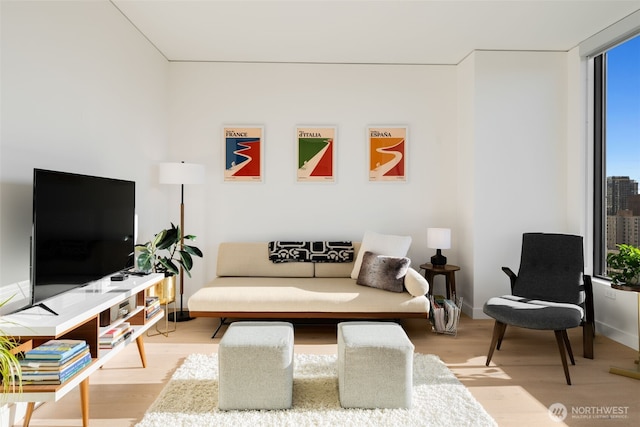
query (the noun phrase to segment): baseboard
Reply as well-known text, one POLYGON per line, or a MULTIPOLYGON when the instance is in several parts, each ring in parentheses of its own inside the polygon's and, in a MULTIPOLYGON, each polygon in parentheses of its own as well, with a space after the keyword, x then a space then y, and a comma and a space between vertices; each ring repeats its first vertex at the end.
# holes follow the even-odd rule
POLYGON ((490 319, 490 317, 485 314, 482 307, 474 307, 470 305, 464 300, 463 299, 462 311, 464 314, 473 319, 490 319))
POLYGON ((596 331, 596 335, 603 335, 617 342, 633 349, 638 350, 638 346, 639 344, 637 336, 613 327, 605 323, 600 322, 596 321, 595 324, 596 331))

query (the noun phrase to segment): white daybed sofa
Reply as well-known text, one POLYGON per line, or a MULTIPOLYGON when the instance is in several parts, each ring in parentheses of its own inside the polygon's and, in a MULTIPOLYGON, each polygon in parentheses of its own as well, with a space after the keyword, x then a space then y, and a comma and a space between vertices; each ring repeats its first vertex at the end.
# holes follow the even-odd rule
MULTIPOLYGON (((416 270, 409 268, 404 279, 404 292, 394 292, 357 284, 352 275, 355 261, 340 263, 292 262, 274 263, 269 260, 268 242, 222 242, 219 247, 217 262, 217 276, 188 299, 189 314, 194 317, 219 317, 222 325, 226 318, 254 318, 369 319, 428 318, 430 305, 427 297, 428 283, 416 270)), ((354 261, 360 247, 360 243, 354 243, 354 261)))

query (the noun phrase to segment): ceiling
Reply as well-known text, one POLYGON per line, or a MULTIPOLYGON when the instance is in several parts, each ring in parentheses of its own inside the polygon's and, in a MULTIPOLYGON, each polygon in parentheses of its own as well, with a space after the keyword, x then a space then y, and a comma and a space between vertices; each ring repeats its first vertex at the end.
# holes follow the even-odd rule
POLYGON ((640 9, 640 0, 508 0, 496 1, 474 0, 415 0, 411 1, 325 0, 109 0, 170 61, 325 63, 408 64, 457 64, 474 50, 569 51, 587 38, 640 9))

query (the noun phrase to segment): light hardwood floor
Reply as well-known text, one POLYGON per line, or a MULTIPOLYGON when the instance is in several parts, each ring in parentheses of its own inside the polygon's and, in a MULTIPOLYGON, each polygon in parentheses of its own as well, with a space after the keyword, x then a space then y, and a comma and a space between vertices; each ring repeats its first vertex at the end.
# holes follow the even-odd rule
MULTIPOLYGON (((401 322, 419 353, 437 354, 501 426, 640 426, 640 381, 608 373, 610 365, 632 368, 638 352, 599 335, 595 338, 595 360, 582 358, 581 328, 569 332, 577 364, 570 367, 572 386, 566 384, 553 333, 509 328, 501 350, 495 352, 491 366, 485 367, 484 363, 494 323, 489 320, 471 320, 463 315, 457 337, 431 333, 425 320, 407 320, 401 322), (563 423, 552 421, 548 414, 548 407, 554 403, 563 403, 570 413, 563 423), (626 411, 626 418, 608 419, 595 413, 613 409, 626 411)), ((142 369, 135 344, 129 346, 90 378, 90 426, 95 427, 129 427, 140 421, 146 410, 156 398, 171 375, 188 354, 216 352, 220 337, 210 339, 218 320, 201 318, 178 324, 176 333, 165 336, 145 337, 148 368, 142 369)), ((79 391, 75 390, 57 402, 45 404, 36 409, 30 425, 52 427, 81 426, 79 391)), ((336 352, 336 326, 331 323, 319 324, 295 324, 295 350, 300 353, 329 354, 336 352)))

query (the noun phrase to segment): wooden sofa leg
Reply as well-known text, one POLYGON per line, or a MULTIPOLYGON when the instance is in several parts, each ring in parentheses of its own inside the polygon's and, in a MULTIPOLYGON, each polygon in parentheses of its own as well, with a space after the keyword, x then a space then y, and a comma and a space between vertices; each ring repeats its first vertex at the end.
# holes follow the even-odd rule
POLYGON ((564 371, 567 384, 571 386, 571 381, 569 371, 566 355, 566 351, 564 343, 565 343, 562 330, 556 330, 555 333, 556 338, 559 350, 564 371))
POLYGON ((507 325, 496 320, 494 326, 492 338, 489 351, 487 357, 485 365, 489 366, 493 353, 497 346, 500 340, 500 343, 503 336, 507 325))

